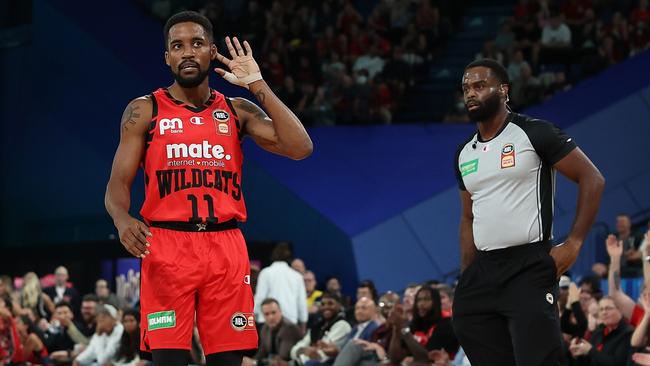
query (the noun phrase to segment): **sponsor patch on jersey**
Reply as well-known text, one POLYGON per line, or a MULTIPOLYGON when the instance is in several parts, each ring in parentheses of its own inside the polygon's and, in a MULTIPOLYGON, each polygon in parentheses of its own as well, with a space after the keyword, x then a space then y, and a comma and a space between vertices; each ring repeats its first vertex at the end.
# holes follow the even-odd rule
POLYGON ((255 319, 253 313, 245 313, 239 312, 232 315, 230 322, 233 329, 237 331, 255 330, 255 319))
POLYGON ((478 166, 479 160, 475 159, 461 164, 460 167, 461 176, 463 176, 463 177, 467 175, 478 171, 478 166))
POLYGON ((224 110, 220 109, 215 109, 212 114, 213 118, 215 122, 217 134, 229 136, 230 134, 230 116, 228 112, 224 110))
POLYGON ((515 166, 515 151, 514 144, 510 143, 507 143, 502 147, 501 152, 501 169, 508 168, 515 166))
POLYGON ((147 318, 148 330, 150 331, 158 329, 171 328, 176 327, 176 321, 175 310, 165 311, 147 314, 147 318))
POLYGON ((160 135, 164 135, 166 132, 175 133, 183 133, 183 121, 179 118, 164 118, 159 121, 159 131, 160 135))
POLYGON ((190 123, 194 125, 202 125, 204 124, 203 119, 203 117, 198 116, 194 116, 190 118, 190 123))

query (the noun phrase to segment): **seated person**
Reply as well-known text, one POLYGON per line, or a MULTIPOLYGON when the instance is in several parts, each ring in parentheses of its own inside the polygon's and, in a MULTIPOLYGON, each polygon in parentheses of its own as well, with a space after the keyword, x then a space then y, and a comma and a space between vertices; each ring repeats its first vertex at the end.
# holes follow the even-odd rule
POLYGON ((351 326, 345 319, 345 313, 342 312, 341 299, 334 294, 329 293, 325 293, 322 297, 320 310, 321 318, 290 351, 291 359, 301 364, 309 365, 309 361, 324 362, 330 361, 331 357, 324 352, 324 349, 333 344, 338 347, 342 346, 351 330, 351 326))
POLYGON ((443 349, 453 358, 458 350, 459 344, 454 334, 450 319, 442 316, 440 295, 438 291, 428 286, 422 286, 416 294, 413 309, 412 320, 407 327, 406 317, 401 306, 395 306, 388 320, 392 325, 393 332, 388 350, 390 361, 398 364, 408 356, 412 356, 415 363, 427 363, 429 359, 428 351, 443 349))
POLYGON ((95 363, 102 365, 113 361, 120 344, 124 328, 117 320, 117 310, 111 304, 104 304, 102 305, 97 305, 96 312, 96 331, 90 340, 88 347, 81 353, 77 357, 74 361, 73 366, 83 366, 95 363))

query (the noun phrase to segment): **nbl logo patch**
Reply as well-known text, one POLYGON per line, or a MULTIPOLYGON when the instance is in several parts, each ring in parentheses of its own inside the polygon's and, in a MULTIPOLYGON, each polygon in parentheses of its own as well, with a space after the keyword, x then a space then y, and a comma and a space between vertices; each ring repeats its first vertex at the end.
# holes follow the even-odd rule
POLYGON ((501 152, 501 169, 508 168, 515 166, 515 151, 514 144, 510 143, 503 145, 501 152))
POLYGON ((230 126, 229 124, 230 120, 230 116, 228 112, 224 110, 220 109, 215 109, 212 113, 213 119, 215 123, 216 129, 217 134, 221 135, 225 135, 230 136, 230 126))
POLYGON ((251 330, 255 330, 255 319, 253 313, 243 313, 239 312, 232 315, 230 322, 233 329, 237 331, 251 330))

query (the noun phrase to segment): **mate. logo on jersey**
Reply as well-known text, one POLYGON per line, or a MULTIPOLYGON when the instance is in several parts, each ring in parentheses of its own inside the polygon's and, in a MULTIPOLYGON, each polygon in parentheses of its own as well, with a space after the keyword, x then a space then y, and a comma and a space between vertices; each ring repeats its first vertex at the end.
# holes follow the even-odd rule
POLYGON ((238 331, 251 330, 255 330, 255 319, 253 313, 243 313, 239 312, 234 314, 231 318, 231 325, 234 330, 238 331))
POLYGON ((173 133, 183 133, 183 121, 179 118, 162 118, 159 123, 159 131, 160 135, 164 135, 166 131, 173 133))
POLYGON ((502 148, 501 153, 501 169, 507 168, 515 166, 515 151, 514 144, 510 143, 506 143, 502 148))
POLYGON ((215 109, 212 114, 216 126, 217 134, 230 136, 230 125, 229 127, 230 116, 228 112, 224 110, 220 109, 215 109))

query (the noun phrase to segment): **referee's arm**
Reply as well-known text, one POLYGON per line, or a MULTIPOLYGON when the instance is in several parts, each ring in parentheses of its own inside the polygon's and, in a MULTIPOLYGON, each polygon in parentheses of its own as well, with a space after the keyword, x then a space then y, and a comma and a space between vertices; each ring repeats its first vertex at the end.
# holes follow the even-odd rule
POLYGON ((579 252, 583 242, 594 221, 598 211, 601 196, 604 189, 605 179, 597 168, 591 161, 579 148, 576 148, 552 166, 570 180, 578 184, 578 198, 576 214, 571 230, 564 244, 553 248, 551 254, 555 260, 558 271, 557 275, 558 277, 567 270, 575 261, 579 252))
POLYGON ((472 204, 471 196, 469 192, 465 190, 459 190, 462 208, 459 229, 459 234, 461 258, 461 272, 465 270, 474 259, 476 254, 476 247, 474 242, 472 225, 473 221, 472 204))

